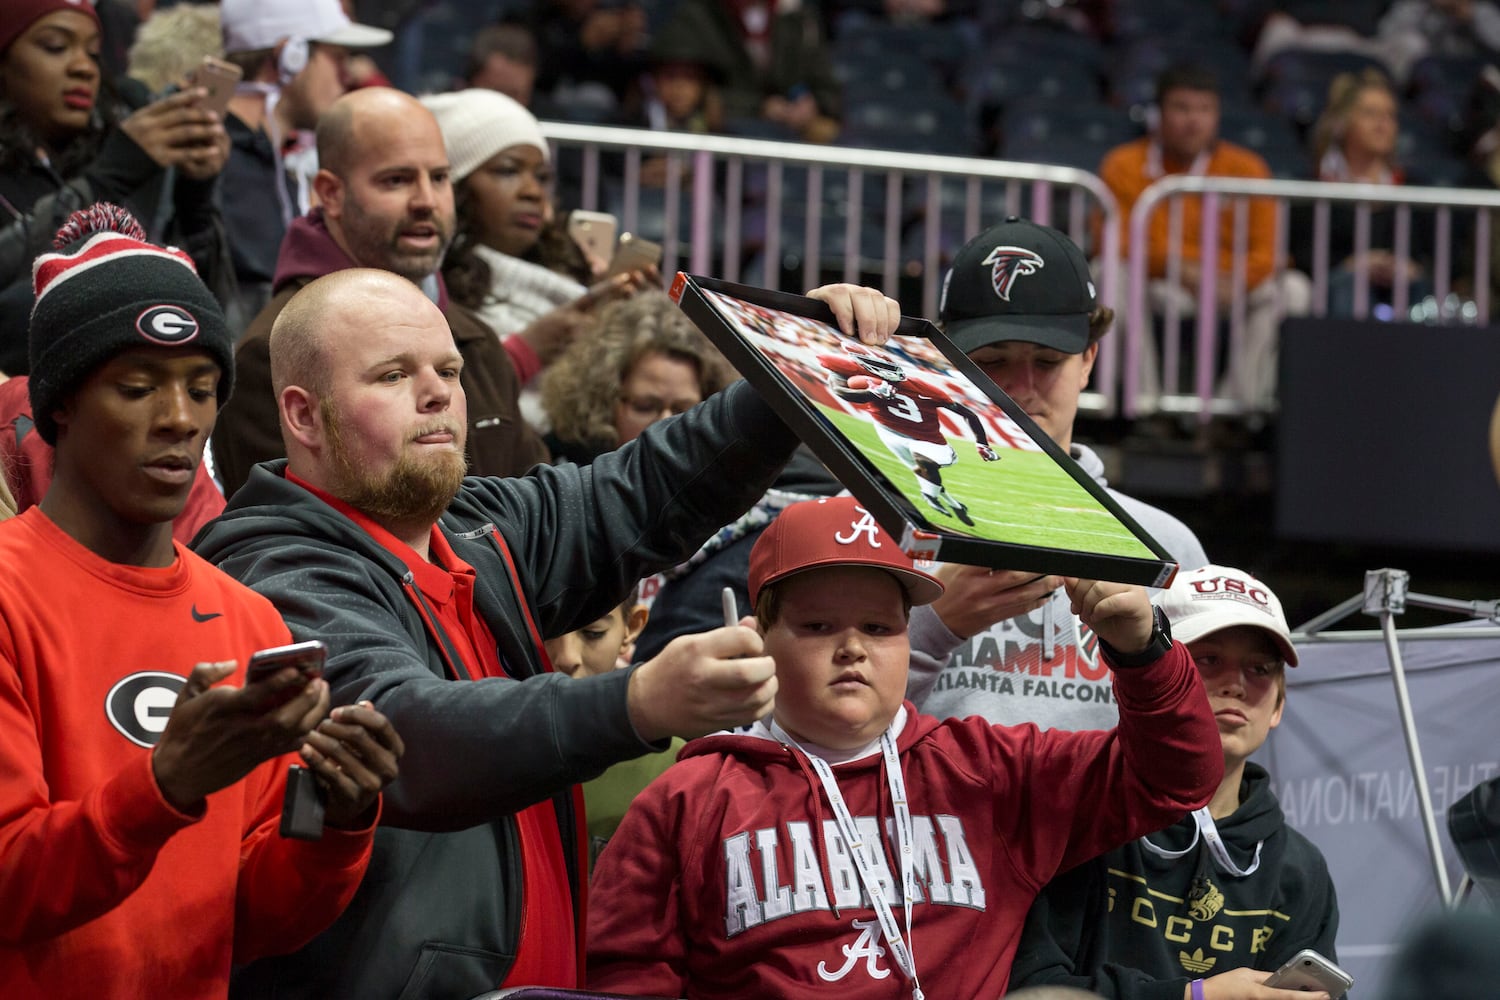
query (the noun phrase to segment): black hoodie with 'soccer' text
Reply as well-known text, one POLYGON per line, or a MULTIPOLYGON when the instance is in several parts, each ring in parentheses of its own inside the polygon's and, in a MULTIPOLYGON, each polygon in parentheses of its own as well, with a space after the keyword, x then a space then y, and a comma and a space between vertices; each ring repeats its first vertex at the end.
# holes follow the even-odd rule
MULTIPOLYGON (((1239 808, 1216 824, 1232 861, 1243 870, 1249 868, 1260 844, 1260 862, 1252 874, 1239 878, 1222 870, 1201 838, 1193 851, 1177 859, 1161 858, 1138 839, 1063 875, 1048 885, 1031 910, 1013 968, 1011 988, 1042 984, 1075 985, 1118 1000, 1181 1000, 1190 981, 1242 967, 1271 972, 1305 947, 1336 961, 1337 900, 1324 858, 1311 842, 1287 825, 1264 768, 1249 762, 1244 769, 1239 808)), ((1170 853, 1188 848, 1197 829, 1190 816, 1146 839, 1170 853)))

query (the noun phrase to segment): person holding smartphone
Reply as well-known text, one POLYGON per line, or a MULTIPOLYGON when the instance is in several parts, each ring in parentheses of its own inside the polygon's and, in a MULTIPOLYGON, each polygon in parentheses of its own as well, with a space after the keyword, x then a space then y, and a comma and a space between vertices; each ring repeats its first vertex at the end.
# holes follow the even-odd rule
MULTIPOLYGON (((495 91, 479 88, 421 98, 437 119, 448 151, 458 221, 452 247, 444 261, 443 274, 452 298, 471 309, 501 337, 525 386, 550 364, 590 325, 600 306, 660 280, 653 266, 606 276, 585 265, 582 251, 560 230, 552 197, 553 173, 549 147, 534 116, 518 102, 495 91)), ((546 422, 533 390, 522 395, 522 412, 533 425, 544 429, 546 422)))
POLYGON ((1265 985, 1275 971, 1305 948, 1335 963, 1339 915, 1335 891, 1324 857, 1311 842, 1287 824, 1265 769, 1249 760, 1281 720, 1286 697, 1285 669, 1299 662, 1279 600, 1265 583, 1239 569, 1210 565, 1182 574, 1155 599, 1197 666, 1216 718, 1225 774, 1209 804, 1163 830, 1120 847, 1057 877, 1042 891, 1029 914, 1013 966, 1011 988, 1047 984, 1079 986, 1118 1000, 1333 1000, 1326 994, 1265 985))
POLYGON ((229 141, 219 116, 201 106, 204 91, 191 87, 132 109, 122 107, 106 87, 98 64, 102 31, 93 4, 55 0, 8 0, 0 6, 0 371, 17 376, 28 371, 26 331, 31 302, 31 264, 71 212, 103 199, 123 205, 144 221, 165 220, 164 229, 151 235, 188 251, 208 285, 227 298, 228 265, 220 221, 212 199, 213 183, 228 157, 229 141), (169 186, 168 171, 176 171, 169 186))
POLYGON ((403 746, 388 720, 366 703, 329 711, 329 685, 290 666, 255 681, 245 675, 253 652, 288 642, 290 633, 272 605, 172 540, 172 521, 186 503, 212 422, 233 381, 232 341, 218 306, 182 252, 150 243, 129 213, 107 204, 72 216, 56 237, 61 250, 38 259, 31 330, 31 399, 38 432, 56 451, 55 475, 41 503, 0 524, 0 836, 0 979, 8 998, 226 997, 232 966, 297 947, 330 923, 351 899, 367 865, 383 787, 395 778, 403 746), (317 842, 292 841, 277 835, 290 764, 296 762, 326 789, 325 833, 317 842))

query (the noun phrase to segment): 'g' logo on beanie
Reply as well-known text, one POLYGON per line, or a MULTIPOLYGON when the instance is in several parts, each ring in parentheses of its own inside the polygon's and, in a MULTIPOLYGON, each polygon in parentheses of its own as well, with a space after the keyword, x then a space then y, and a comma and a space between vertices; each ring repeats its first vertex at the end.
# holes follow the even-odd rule
POLYGON ((137 330, 148 340, 167 346, 174 346, 191 341, 199 331, 198 322, 192 315, 184 310, 172 305, 157 305, 142 312, 136 321, 137 330))
POLYGON ((223 372, 217 388, 220 406, 227 399, 233 382, 233 341, 219 305, 197 275, 192 259, 178 249, 151 244, 137 221, 125 209, 102 203, 72 214, 53 240, 57 252, 40 255, 33 265, 34 304, 29 329, 30 382, 28 386, 36 428, 46 442, 55 445, 57 428, 52 416, 62 398, 97 367, 128 348, 139 346, 200 348, 215 360, 223 372))

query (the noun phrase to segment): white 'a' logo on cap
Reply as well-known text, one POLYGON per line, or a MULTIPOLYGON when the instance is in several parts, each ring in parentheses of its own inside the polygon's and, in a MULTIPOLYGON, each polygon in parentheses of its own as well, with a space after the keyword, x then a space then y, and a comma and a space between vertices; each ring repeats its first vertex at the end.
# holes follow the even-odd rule
POLYGON ((837 542, 847 545, 854 544, 862 534, 866 536, 869 545, 873 548, 879 548, 882 544, 879 539, 877 523, 869 512, 860 507, 854 507, 863 516, 851 523, 848 535, 836 533, 834 537, 837 542))
POLYGON ((994 290, 1000 299, 1009 303, 1014 284, 1019 276, 1034 274, 1045 265, 1043 258, 1033 250, 1012 246, 997 246, 984 258, 983 265, 992 267, 991 279, 994 290))
POLYGON ((145 309, 136 319, 136 328, 147 340, 166 346, 175 346, 192 340, 199 332, 199 322, 188 312, 179 306, 162 304, 145 309))

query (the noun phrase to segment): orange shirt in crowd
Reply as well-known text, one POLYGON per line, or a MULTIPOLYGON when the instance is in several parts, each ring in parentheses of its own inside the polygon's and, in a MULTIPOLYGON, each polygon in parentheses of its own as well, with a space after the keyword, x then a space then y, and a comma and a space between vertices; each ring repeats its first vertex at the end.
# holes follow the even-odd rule
MULTIPOLYGON (((1163 175, 1186 173, 1194 169, 1208 176, 1268 179, 1272 175, 1264 159, 1250 150, 1225 140, 1217 140, 1202 164, 1177 162, 1164 154, 1153 154, 1154 139, 1147 137, 1120 145, 1107 153, 1098 172, 1120 203, 1122 255, 1129 257, 1129 214, 1142 192, 1163 175), (1152 161, 1160 161, 1160 170, 1151 170, 1152 161)), ((1257 198, 1249 201, 1246 273, 1246 288, 1253 288, 1272 275, 1275 263, 1276 232, 1275 205, 1271 199, 1257 198)), ((1169 221, 1168 201, 1162 201, 1148 222, 1149 275, 1156 278, 1166 275, 1169 221)), ((1200 196, 1182 196, 1182 260, 1195 262, 1201 259, 1200 245, 1202 200, 1200 196)), ((1218 267, 1222 274, 1230 274, 1234 244, 1234 197, 1220 200, 1218 267)))

